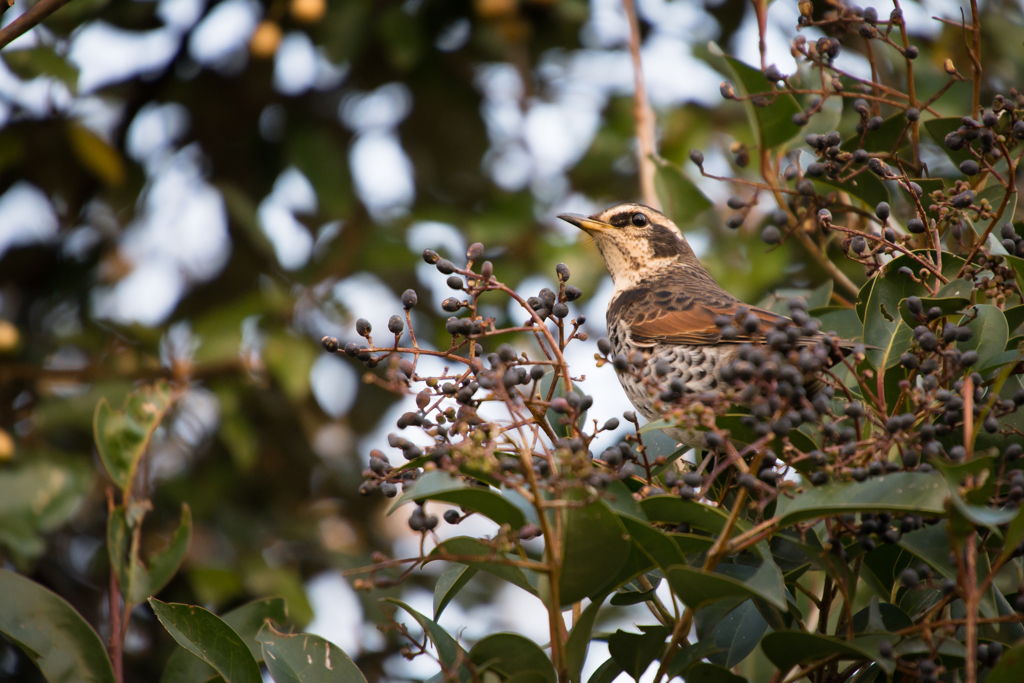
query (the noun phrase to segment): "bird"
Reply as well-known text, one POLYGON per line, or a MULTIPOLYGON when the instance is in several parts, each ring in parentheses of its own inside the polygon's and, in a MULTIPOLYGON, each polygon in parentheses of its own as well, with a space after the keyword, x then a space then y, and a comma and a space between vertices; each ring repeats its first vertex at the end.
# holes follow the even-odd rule
MULTIPOLYGON (((855 342, 841 340, 832 345, 818 342, 833 341, 819 333, 804 311, 800 311, 798 325, 784 315, 747 305, 721 287, 699 261, 678 226, 660 211, 639 203, 623 203, 590 216, 562 213, 558 217, 592 236, 612 278, 613 290, 606 313, 608 340, 613 358, 621 355, 632 361, 642 355, 642 369, 640 373, 619 372, 620 382, 634 407, 649 421, 661 418, 657 391, 651 389, 652 371, 662 385, 681 386, 686 394, 722 393, 732 384, 729 367, 743 349, 765 341, 776 330, 792 328, 797 347, 818 348, 820 365, 831 365, 855 348, 855 342)), ((703 434, 692 429, 666 429, 667 434, 687 446, 699 448, 705 444, 703 434)), ((815 379, 804 388, 809 399, 824 384, 815 379)))

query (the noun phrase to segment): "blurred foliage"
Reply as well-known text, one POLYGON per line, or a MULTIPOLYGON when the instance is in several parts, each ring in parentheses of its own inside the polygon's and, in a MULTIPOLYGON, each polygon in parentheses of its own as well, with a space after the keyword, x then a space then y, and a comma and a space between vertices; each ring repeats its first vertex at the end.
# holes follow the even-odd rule
MULTIPOLYGON (((356 273, 372 273, 396 295, 413 286, 428 298, 405 233, 420 220, 455 224, 468 241, 485 241, 506 282, 513 284, 565 261, 588 298, 605 274, 595 249, 567 240, 548 220, 556 202, 539 190, 504 190, 483 172, 490 145, 477 78, 483 64, 507 64, 522 80, 519 108, 554 97, 537 71, 545 57, 578 50, 591 9, 583 0, 272 1, 259 3, 262 20, 248 44, 216 66, 197 64, 187 47, 194 26, 181 36, 169 61, 152 71, 79 95, 81 71, 68 57, 74 33, 98 22, 133 35, 165 26, 158 2, 73 0, 48 19, 34 42, 14 44, 1 53, 6 66, 23 85, 62 84, 71 102, 35 109, 11 98, 0 134, 0 191, 26 182, 41 190, 57 219, 52 239, 8 246, 0 229, 0 403, 0 562, 53 591, 38 602, 91 642, 85 623, 68 616, 68 604, 101 633, 109 633, 109 566, 126 558, 108 553, 108 487, 132 485, 93 441, 96 405, 121 406, 132 391, 164 377, 185 389, 156 430, 145 434, 148 456, 127 458, 141 469, 136 495, 153 507, 142 513, 121 502, 132 529, 147 525, 138 557, 149 558, 148 574, 168 577, 161 600, 204 605, 233 627, 232 610, 269 596, 286 597, 291 623, 301 628, 313 618, 304 583, 323 571, 369 565, 374 551, 391 552, 399 531, 382 516, 382 502, 357 495, 364 458, 357 447, 397 399, 374 384, 363 384, 349 413, 332 417, 317 401, 310 382, 322 332, 349 329, 356 309, 379 302, 335 300, 332 285, 356 273), (183 107, 189 122, 173 151, 192 145, 200 152, 202 173, 223 200, 228 217, 230 257, 210 279, 191 282, 169 316, 154 327, 113 322, 98 315, 96 298, 134 273, 128 228, 143 215, 153 176, 129 151, 129 127, 146 108, 170 103, 183 107), (339 123, 337 110, 348 98, 397 81, 409 89, 412 109, 396 130, 414 171, 416 199, 404 214, 378 219, 358 198, 348 157, 357 134, 339 123), (258 208, 286 167, 300 169, 317 193, 317 210, 297 216, 319 239, 310 261, 292 271, 281 266, 261 223, 258 208), (273 56, 285 32, 307 34, 326 59, 347 69, 341 83, 288 96, 275 89, 273 56), (191 544, 177 575, 153 566, 185 526, 183 510, 190 510, 191 544), (466 41, 449 52, 438 48, 439 38, 464 21, 466 41), (89 106, 108 113, 109 126, 88 121, 89 106)), ((753 210, 739 231, 729 230, 725 206, 703 207, 688 149, 716 150, 737 177, 751 170, 729 148, 735 140, 757 144, 750 105, 724 101, 712 109, 688 103, 659 112, 659 153, 677 175, 662 181, 684 231, 707 240, 706 264, 721 284, 746 301, 757 301, 779 287, 808 290, 828 280, 822 265, 792 240, 771 249, 758 238, 771 213, 753 210)), ((631 99, 616 95, 605 106, 593 142, 568 172, 568 185, 600 206, 637 197, 631 99)), ((982 102, 1021 78, 1019 7, 1008 1, 985 3, 982 14, 985 66, 982 102)), ((945 59, 969 74, 970 56, 960 26, 944 25, 930 39, 915 39, 918 92, 930 97, 946 83, 945 59)), ((126 681, 157 681, 175 645, 151 612, 141 606, 130 623, 132 646, 125 655, 126 681)), ((754 7, 740 0, 707 3, 717 44, 727 46, 754 7)), ((39 674, 21 649, 0 638, 0 680, 31 680, 39 674)), ((381 646, 354 658, 368 679, 376 681, 404 641, 389 630, 381 646)), ((961 158, 943 156, 941 123, 922 136, 929 163, 953 178, 961 158)), ((426 304, 419 309, 421 338, 446 348, 445 313, 426 304)), ((962 81, 934 105, 941 115, 959 117, 972 86, 962 81)), ((694 53, 732 80, 754 80, 755 68, 737 76, 711 48, 695 44, 694 53)), ((386 624, 379 593, 358 593, 367 621, 386 624)), ((710 680, 727 680, 720 665, 733 665, 738 649, 700 671, 710 680)), ((859 286, 863 268, 843 260, 837 239, 829 253, 859 286)), ((816 308, 839 328, 852 322, 848 307, 816 308)), ((826 129, 852 130, 858 117, 847 106, 826 129)), ((906 63, 878 54, 880 72, 899 78, 906 63)), ((795 653, 832 652, 833 643, 792 643, 795 653)), ((862 54, 864 43, 853 33, 840 37, 847 49, 862 54)), ((19 578, 0 568, 0 579, 16 593, 19 578)), ((458 600, 489 600, 485 591, 463 591, 458 600)), ((891 195, 895 214, 908 218, 908 204, 891 195)), ((227 1, 202 6, 199 23, 227 1)), ((45 216, 33 216, 30 228, 47 232, 45 216)), ((808 3, 819 20, 831 4, 808 3)), ((84 656, 99 668, 93 642, 84 656)), ((1011 351, 1021 317, 1008 330, 1011 351)), ((485 640, 468 655, 486 657, 485 640)), ((837 304, 854 298, 837 287, 837 304)), ((866 187, 846 191, 865 200, 866 187)), ((433 588, 429 576, 411 579, 433 588)), ((1021 386, 1014 376, 1003 391, 1021 386)))

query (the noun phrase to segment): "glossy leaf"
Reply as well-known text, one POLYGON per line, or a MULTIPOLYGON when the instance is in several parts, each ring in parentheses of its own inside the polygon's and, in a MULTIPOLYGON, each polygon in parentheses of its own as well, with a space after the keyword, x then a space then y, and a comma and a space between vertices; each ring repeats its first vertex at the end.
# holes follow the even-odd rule
POLYGON ((497 553, 492 546, 476 538, 461 536, 442 542, 429 555, 444 557, 453 556, 449 561, 462 563, 479 571, 491 574, 535 595, 537 594, 536 588, 529 581, 523 569, 513 565, 500 562, 509 558, 497 553))
POLYGON ((389 510, 388 514, 392 514, 398 507, 410 501, 434 500, 453 504, 484 515, 500 525, 507 523, 514 529, 520 529, 527 521, 522 511, 513 503, 492 489, 470 486, 461 479, 454 477, 439 469, 424 474, 410 490, 406 490, 395 502, 389 510))
POLYGON ((616 662, 614 658, 609 658, 600 666, 596 669, 589 679, 587 683, 612 683, 623 671, 622 667, 616 662))
POLYGON ((27 569, 29 564, 44 553, 45 545, 42 535, 58 528, 68 522, 76 513, 95 479, 95 472, 86 460, 36 454, 32 454, 21 462, 0 469, 0 546, 7 549, 8 557, 20 567, 27 569))
POLYGON ((927 132, 946 155, 957 166, 963 161, 974 158, 967 149, 953 150, 949 149, 945 144, 945 138, 948 133, 956 130, 963 125, 961 118, 949 117, 951 118, 937 118, 928 120, 924 122, 924 127, 927 132))
POLYGON ((27 578, 0 568, 0 634, 20 648, 23 652, 39 669, 49 683, 114 683, 113 671, 104 646, 98 635, 73 607, 61 597, 27 578))
MULTIPOLYGON (((222 615, 223 621, 235 631, 246 645, 256 661, 262 665, 264 659, 263 649, 256 636, 269 620, 283 626, 288 622, 286 605, 283 598, 273 597, 254 601, 241 606, 222 615)), ((213 680, 219 676, 216 670, 200 658, 195 657, 183 648, 177 648, 172 654, 163 670, 161 683, 202 683, 213 680)))
POLYGON ((747 683, 747 679, 732 672, 727 668, 717 665, 704 662, 700 662, 687 669, 685 677, 686 683, 747 683))
POLYGON ((1024 324, 1024 304, 1009 308, 1008 308, 1003 311, 1005 317, 1007 321, 1009 330, 1011 334, 1015 333, 1022 324, 1024 324))
MULTIPOLYGON (((712 662, 731 668, 743 661, 757 646, 768 627, 768 623, 753 601, 748 599, 731 608, 723 616, 716 616, 710 628, 702 628, 701 614, 712 608, 705 608, 697 613, 697 632, 699 641, 714 647, 719 653, 709 656, 712 662)), ((723 601, 712 606, 716 607, 727 602, 723 601)))
POLYGON ((891 639, 890 635, 871 635, 859 637, 851 641, 843 640, 837 637, 792 631, 768 633, 761 641, 762 650, 779 669, 786 671, 797 665, 816 661, 834 654, 840 655, 840 660, 867 661, 874 661, 885 671, 890 674, 895 670, 895 660, 881 657, 878 651, 878 645, 882 640, 891 639))
POLYGON ((614 593, 608 603, 615 606, 625 606, 637 604, 653 599, 655 595, 655 588, 645 591, 624 591, 614 593))
MULTIPOLYGON (((563 424, 561 420, 568 418, 550 409, 546 413, 546 418, 554 433, 560 437, 571 437, 569 424, 563 424)), ((547 372, 540 382, 539 389, 542 396, 546 398, 550 390, 554 376, 554 372, 547 372)), ((565 382, 560 377, 555 385, 555 391, 551 394, 552 398, 562 398, 566 397, 565 382)), ((577 428, 582 429, 586 423, 586 410, 576 418, 577 428)), ((572 391, 582 397, 585 396, 581 385, 573 385, 572 391)))
POLYGON ((786 526, 810 519, 854 512, 915 512, 919 514, 941 516, 945 511, 944 505, 949 492, 942 476, 937 473, 925 474, 913 472, 904 472, 876 477, 865 483, 838 483, 809 488, 792 498, 780 499, 775 515, 780 518, 780 526, 786 526))
POLYGON ((653 562, 663 569, 674 565, 685 564, 685 559, 678 546, 668 534, 652 527, 649 523, 636 520, 623 515, 620 520, 624 525, 632 539, 642 551, 650 557, 653 562))
POLYGON ((582 670, 585 663, 593 629, 597 616, 606 596, 602 595, 597 597, 584 609, 574 625, 567 641, 565 651, 570 683, 581 683, 582 677, 582 670))
MULTIPOLYGON (((764 148, 771 149, 784 144, 801 133, 801 127, 792 122, 793 115, 800 112, 801 108, 793 96, 789 94, 775 93, 770 96, 771 104, 764 107, 756 107, 749 101, 744 102, 751 125, 756 133, 758 144, 764 148)), ((733 57, 723 56, 728 68, 735 80, 738 92, 744 95, 770 92, 771 88, 762 72, 733 57)))
POLYGON ((178 644, 213 668, 228 683, 262 683, 257 662, 239 635, 223 620, 200 606, 162 602, 150 597, 149 602, 160 622, 178 644))
POLYGON ((640 626, 641 633, 634 633, 618 630, 608 637, 608 648, 612 657, 627 674, 636 680, 646 671, 648 667, 664 650, 666 640, 671 634, 671 629, 664 626, 640 626))
POLYGON ((779 584, 772 569, 773 565, 766 562, 760 568, 738 565, 723 565, 715 572, 706 572, 686 566, 673 567, 667 573, 667 578, 675 594, 689 607, 695 609, 720 599, 731 597, 760 597, 782 611, 787 611, 788 605, 784 591, 779 589, 779 584), (727 575, 721 572, 730 569, 735 576, 727 575))
POLYGON ((712 203, 703 193, 682 171, 678 166, 667 162, 657 164, 655 179, 655 187, 662 206, 663 213, 669 217, 679 226, 686 226, 692 223, 700 213, 711 207, 712 203))
POLYGON ((404 602, 390 598, 385 598, 384 601, 394 604, 400 607, 416 620, 426 633, 435 646, 442 666, 451 668, 459 661, 463 661, 467 656, 465 652, 455 639, 434 621, 429 619, 410 607, 404 602))
POLYGON ((434 620, 438 619, 445 608, 464 586, 476 575, 479 570, 464 564, 450 563, 438 579, 434 591, 434 620))
POLYGON ((497 633, 486 636, 475 644, 469 653, 469 659, 479 666, 491 662, 488 668, 498 673, 505 679, 527 673, 539 674, 540 679, 549 683, 556 683, 557 675, 547 654, 534 642, 520 635, 511 633, 497 633))
POLYGON ((826 332, 834 332, 841 338, 856 341, 863 341, 864 325, 857 315, 856 310, 850 307, 832 307, 812 308, 809 312, 810 317, 818 319, 821 323, 821 331, 826 332))
POLYGON ((1019 681, 1024 680, 1024 645, 1018 645, 1007 650, 1003 653, 996 665, 989 674, 987 679, 987 683, 1019 683, 1019 681))
POLYGON ((866 131, 863 137, 863 143, 860 135, 854 135, 847 138, 840 146, 842 150, 851 153, 860 148, 870 152, 894 152, 899 141, 899 150, 909 147, 911 140, 911 133, 905 114, 901 111, 883 120, 879 128, 873 131, 866 131))
POLYGON ((985 367, 988 361, 1004 351, 1009 337, 1009 329, 1007 321, 1002 311, 998 307, 988 304, 980 304, 972 307, 959 322, 960 326, 967 325, 973 332, 971 339, 967 341, 957 343, 957 348, 962 351, 973 350, 977 352, 979 357, 978 367, 985 367))
MULTIPOLYGON (((950 556, 951 550, 947 528, 948 522, 944 520, 938 524, 932 525, 903 535, 898 543, 902 548, 929 565, 936 574, 944 578, 956 579, 958 575, 957 568, 950 556)), ((999 611, 994 590, 991 588, 982 594, 979 609, 984 616, 990 618, 998 616, 999 611)), ((979 582, 983 581, 986 574, 979 570, 979 582)), ((985 554, 978 557, 985 558, 985 554)))
POLYGON ((261 645, 266 666, 276 683, 365 683, 366 679, 359 669, 343 650, 319 636, 303 633, 291 635, 279 632, 267 623, 256 636, 261 645))
POLYGON ((121 590, 132 604, 140 604, 149 597, 158 593, 176 574, 187 553, 191 537, 192 521, 190 507, 183 503, 180 523, 167 547, 151 556, 147 565, 138 557, 133 563, 128 555, 131 533, 122 507, 118 507, 108 518, 108 552, 112 565, 117 573, 121 590))
POLYGON ((128 490, 133 480, 138 464, 148 445, 150 438, 176 397, 167 382, 161 381, 153 385, 132 393, 125 400, 123 408, 119 410, 112 409, 106 399, 102 399, 97 406, 94 417, 94 430, 96 445, 101 460, 110 478, 123 490, 128 490))
POLYGON ((66 133, 71 147, 82 166, 98 179, 111 187, 118 187, 125 183, 126 173, 124 160, 120 153, 105 140, 87 127, 76 123, 67 123, 66 133))
MULTIPOLYGON (((962 297, 950 297, 946 298, 920 298, 923 305, 923 311, 927 312, 933 308, 939 308, 943 316, 948 316, 963 311, 963 309, 970 305, 970 299, 962 297)), ((904 323, 910 328, 923 324, 928 321, 918 320, 915 316, 911 314, 906 304, 907 299, 903 299, 899 305, 899 313, 904 323)))
POLYGON ((563 569, 559 587, 559 596, 562 605, 569 605, 591 596, 606 585, 609 576, 617 574, 626 562, 630 544, 626 530, 619 518, 610 509, 604 501, 598 501, 580 508, 571 508, 565 512, 563 569))
MULTIPOLYGON (((890 195, 887 187, 878 177, 869 171, 865 171, 843 182, 823 176, 815 179, 815 183, 837 190, 845 192, 863 201, 867 206, 872 208, 881 202, 886 202, 890 201, 890 195)), ((829 194, 827 190, 821 194, 829 194)))

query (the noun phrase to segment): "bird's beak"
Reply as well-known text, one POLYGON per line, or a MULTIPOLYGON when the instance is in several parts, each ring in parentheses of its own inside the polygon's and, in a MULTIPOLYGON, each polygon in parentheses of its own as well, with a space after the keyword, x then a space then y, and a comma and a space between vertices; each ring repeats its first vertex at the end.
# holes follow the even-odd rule
POLYGON ((578 214, 561 214, 557 217, 581 229, 590 234, 594 234, 607 231, 612 229, 612 225, 578 214))

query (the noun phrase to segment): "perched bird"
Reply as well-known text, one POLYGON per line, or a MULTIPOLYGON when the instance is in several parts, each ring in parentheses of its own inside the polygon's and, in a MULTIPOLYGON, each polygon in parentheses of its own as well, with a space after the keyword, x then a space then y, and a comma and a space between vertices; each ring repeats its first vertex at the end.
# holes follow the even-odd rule
MULTIPOLYGON (((796 346, 817 347, 821 365, 829 365, 853 348, 854 342, 840 342, 840 356, 830 351, 811 321, 803 320, 797 326, 784 316, 745 304, 719 286, 698 260, 678 227, 667 216, 645 205, 626 202, 589 217, 565 213, 558 217, 592 235, 615 284, 607 312, 608 339, 614 356, 622 354, 631 361, 640 352, 645 360, 641 374, 619 373, 620 381, 632 404, 649 420, 661 417, 655 405, 658 392, 652 392, 648 381, 660 363, 658 384, 682 386, 685 393, 722 392, 730 379, 722 376, 745 344, 764 342, 771 331, 791 327, 796 346), (739 312, 739 325, 733 322, 739 312)), ((666 431, 680 442, 695 447, 702 446, 701 434, 678 429, 666 431)))

